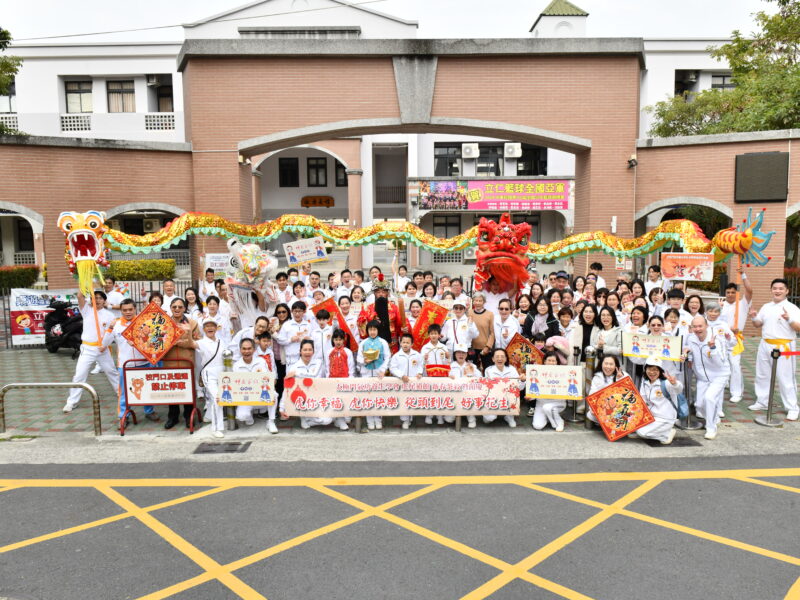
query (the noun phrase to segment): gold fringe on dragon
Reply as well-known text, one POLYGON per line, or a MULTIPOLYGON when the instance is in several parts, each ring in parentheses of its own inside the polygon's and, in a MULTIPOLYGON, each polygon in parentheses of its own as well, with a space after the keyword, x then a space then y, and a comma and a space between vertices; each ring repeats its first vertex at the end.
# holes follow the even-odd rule
MULTIPOLYGON (((687 220, 664 221, 654 229, 637 238, 626 239, 601 231, 574 234, 562 240, 542 245, 530 242, 531 230, 527 223, 513 224, 509 214, 503 214, 498 222, 482 218, 479 224, 452 238, 438 238, 407 222, 384 222, 357 229, 331 226, 309 215, 284 215, 277 219, 254 225, 242 225, 209 213, 184 213, 156 232, 138 236, 111 229, 106 226, 102 213, 91 211, 87 213, 62 213, 58 222, 67 239, 66 259, 75 273, 75 265, 87 260, 100 265, 106 264, 105 245, 117 251, 146 254, 167 248, 192 235, 208 235, 237 239, 244 244, 266 243, 283 233, 320 236, 337 246, 352 247, 397 239, 436 253, 454 252, 477 245, 475 279, 478 290, 494 275, 508 291, 521 289, 527 279, 526 269, 530 260, 552 260, 586 252, 602 252, 621 257, 638 257, 657 251, 666 245, 674 245, 688 252, 714 252, 716 261, 724 260, 732 254, 739 255, 746 265, 764 265, 769 259, 763 253, 774 232, 762 233, 763 211, 751 214, 740 225, 718 232, 710 241, 695 222, 687 220)), ((264 267, 266 261, 255 261, 253 270, 264 267)), ((87 267, 82 278, 94 272, 87 267)), ((245 275, 250 269, 245 265, 245 275)))

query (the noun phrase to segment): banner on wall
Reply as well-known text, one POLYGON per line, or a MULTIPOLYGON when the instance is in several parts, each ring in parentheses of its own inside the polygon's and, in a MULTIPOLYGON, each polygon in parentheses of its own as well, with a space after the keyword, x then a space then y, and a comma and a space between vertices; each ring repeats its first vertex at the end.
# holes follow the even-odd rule
POLYGON ((672 279, 695 281, 712 281, 714 273, 714 253, 661 253, 661 272, 663 278, 672 279))
POLYGON ((284 403, 285 412, 291 416, 331 418, 340 417, 423 415, 447 415, 451 416, 492 414, 519 415, 519 399, 517 379, 426 377, 411 380, 405 383, 398 377, 377 378, 342 379, 330 378, 313 379, 305 378, 291 378, 285 380, 284 403))
POLYGON ((465 210, 476 211, 499 210, 524 211, 539 210, 567 210, 571 208, 574 195, 574 186, 572 180, 532 179, 517 179, 513 180, 424 180, 419 182, 418 205, 420 210, 465 210))
POLYGON ((322 237, 318 236, 312 238, 302 239, 289 243, 283 244, 284 253, 289 265, 297 265, 316 262, 327 261, 328 257, 322 237))
POLYGON ((72 316, 78 314, 77 299, 77 289, 53 290, 43 290, 16 288, 12 288, 9 301, 11 338, 13 346, 40 345, 45 343, 45 335, 44 322, 47 315, 53 310, 48 307, 53 299, 71 303, 73 308, 68 309, 68 314, 72 316))

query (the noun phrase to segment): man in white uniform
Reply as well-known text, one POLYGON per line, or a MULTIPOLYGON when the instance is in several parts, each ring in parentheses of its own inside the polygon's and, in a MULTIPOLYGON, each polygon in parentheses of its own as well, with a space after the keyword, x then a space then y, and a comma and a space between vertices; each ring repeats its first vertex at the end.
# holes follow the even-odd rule
MULTIPOLYGON (((119 319, 121 315, 120 305, 124 299, 124 295, 114 289, 116 281, 114 277, 106 276, 104 284, 104 289, 107 297, 105 305, 105 308, 113 314, 115 319, 119 319)), ((99 374, 102 369, 98 362, 90 373, 95 374, 99 374)))
MULTIPOLYGON (((127 405, 127 391, 124 386, 123 368, 128 360, 137 360, 142 362, 128 363, 128 368, 149 366, 149 362, 144 357, 123 334, 137 314, 135 303, 132 299, 123 299, 120 304, 121 310, 121 316, 106 330, 103 341, 103 346, 109 348, 112 342, 117 345, 119 381, 119 411, 118 418, 122 419, 125 413, 127 405)), ((154 407, 149 405, 144 407, 145 418, 154 422, 160 421, 159 417, 154 411, 154 407)))
MULTIPOLYGON (((92 365, 97 362, 105 374, 114 390, 118 394, 119 387, 118 382, 119 375, 109 350, 102 345, 102 337, 104 333, 114 322, 114 315, 105 308, 106 293, 97 290, 94 295, 97 308, 97 322, 92 305, 79 291, 78 296, 78 304, 83 320, 82 342, 80 354, 78 358, 73 383, 85 383, 92 365)), ((69 413, 77 406, 82 394, 82 388, 72 388, 62 412, 69 413)))
POLYGON ((182 297, 175 293, 176 289, 175 283, 173 279, 168 279, 163 282, 162 287, 163 300, 162 305, 162 309, 169 314, 171 314, 170 307, 173 300, 182 297))
POLYGON ((214 269, 208 268, 205 272, 205 279, 201 283, 198 291, 201 300, 204 304, 208 296, 216 295, 216 288, 214 279, 215 273, 214 269))
MULTIPOLYGON (((788 282, 781 278, 771 281, 772 302, 766 304, 757 312, 751 309, 750 314, 754 326, 761 329, 762 338, 758 348, 754 386, 757 401, 750 406, 750 410, 766 410, 768 402, 772 362, 770 354, 774 348, 783 351, 794 351, 796 346, 796 335, 800 328, 800 308, 787 300, 788 290, 788 282)), ((776 377, 783 404, 787 412, 787 420, 796 421, 800 412, 797 402, 796 378, 796 356, 778 358, 776 377)))
POLYGON ((730 369, 727 359, 728 354, 724 338, 717 338, 709 328, 705 316, 698 315, 693 318, 691 325, 693 333, 687 338, 686 347, 691 353, 690 358, 697 383, 696 405, 699 417, 704 418, 706 423, 706 430, 705 439, 711 440, 716 437, 718 425, 720 421, 725 387, 730 376, 730 369))
POLYGON ((737 338, 731 349, 729 358, 731 367, 730 390, 730 401, 735 403, 741 400, 744 388, 743 376, 741 366, 741 353, 744 349, 742 329, 745 325, 752 301, 753 291, 749 279, 739 266, 745 295, 739 299, 739 312, 736 314, 736 297, 738 293, 738 287, 734 282, 727 285, 725 292, 725 300, 722 304, 720 319, 726 322, 737 338))

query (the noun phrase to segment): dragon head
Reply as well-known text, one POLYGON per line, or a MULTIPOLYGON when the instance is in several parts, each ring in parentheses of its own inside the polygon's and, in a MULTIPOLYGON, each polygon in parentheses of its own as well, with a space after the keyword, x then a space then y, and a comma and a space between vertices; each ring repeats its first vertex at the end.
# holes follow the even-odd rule
POLYGON ((242 244, 237 238, 231 238, 227 243, 230 255, 230 265, 234 273, 233 278, 251 287, 262 287, 266 281, 268 272, 277 266, 277 261, 273 255, 254 244, 242 244))
POLYGON ((528 279, 527 267, 529 263, 527 253, 530 241, 531 228, 528 223, 512 224, 510 214, 506 213, 501 216, 499 223, 482 217, 478 226, 478 247, 476 255, 475 283, 478 290, 483 289, 486 282, 493 278, 499 283, 500 291, 517 293, 523 288, 528 279))
POLYGON ((105 213, 92 210, 84 213, 72 212, 62 212, 59 216, 57 224, 66 237, 65 257, 71 274, 77 272, 81 291, 87 294, 91 294, 94 276, 100 273, 97 265, 107 267, 109 264, 102 235, 109 229, 105 224, 105 213))

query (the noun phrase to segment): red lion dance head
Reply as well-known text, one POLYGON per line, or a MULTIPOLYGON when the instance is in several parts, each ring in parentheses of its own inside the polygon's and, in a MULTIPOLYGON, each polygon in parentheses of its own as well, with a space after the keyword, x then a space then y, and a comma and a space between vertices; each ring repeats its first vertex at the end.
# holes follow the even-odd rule
POLYGON ((481 291, 492 276, 499 284, 501 292, 509 292, 518 293, 525 285, 529 277, 527 270, 529 260, 526 254, 529 247, 531 228, 528 223, 512 224, 510 214, 506 213, 501 216, 499 223, 482 217, 478 226, 478 248, 476 253, 475 288, 481 291))

